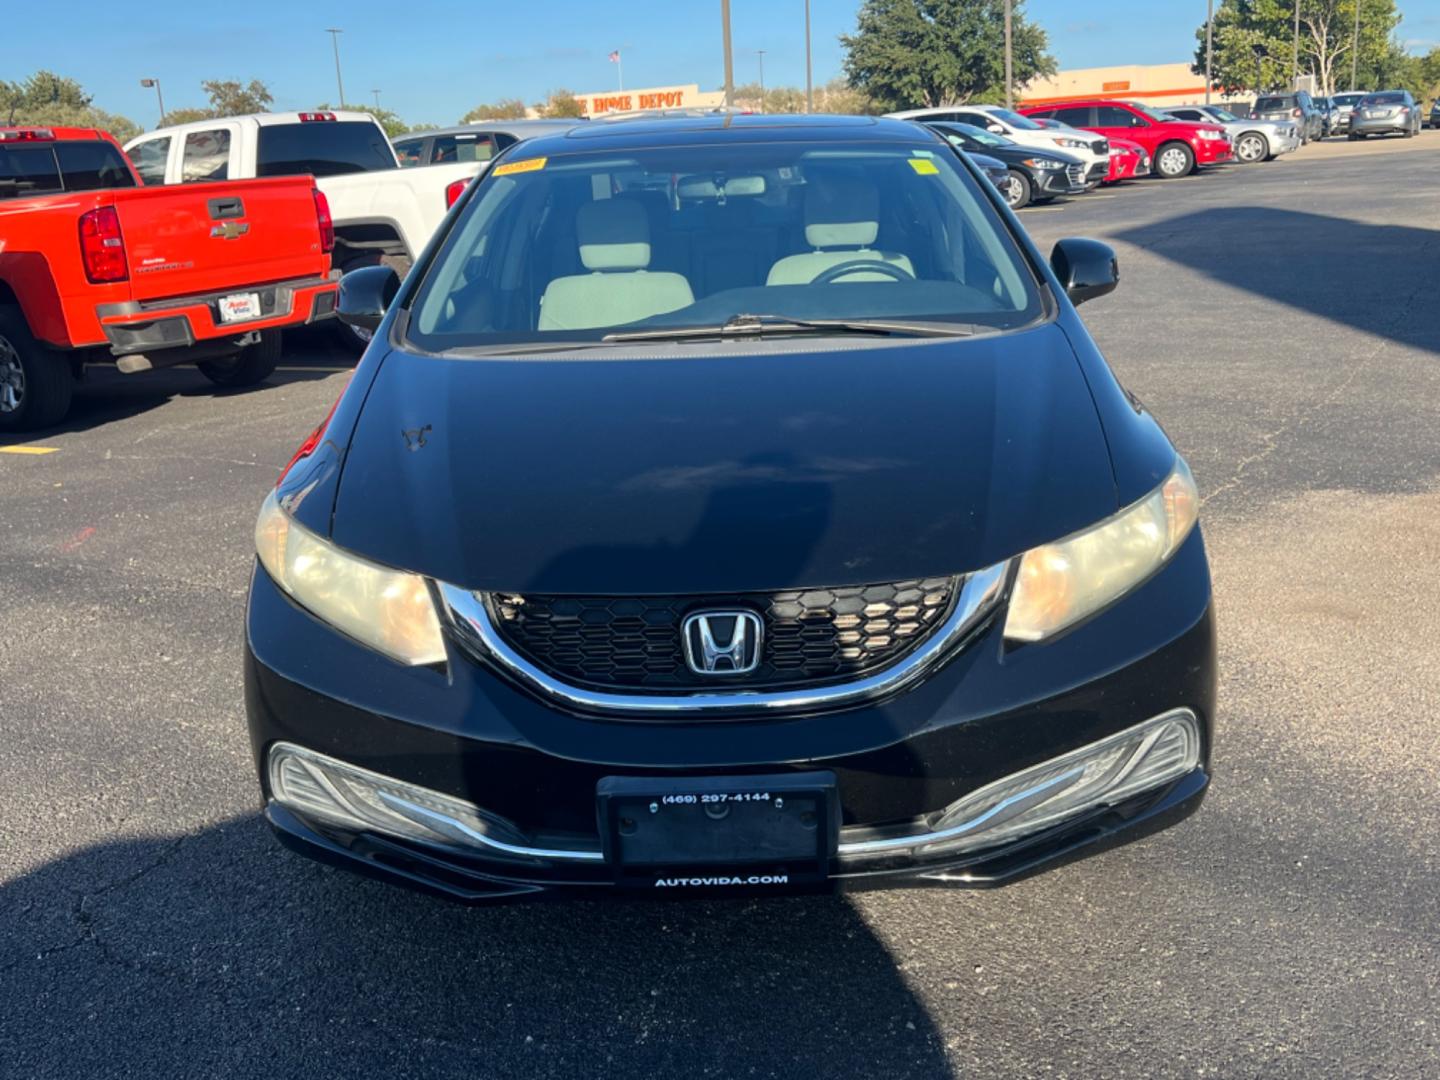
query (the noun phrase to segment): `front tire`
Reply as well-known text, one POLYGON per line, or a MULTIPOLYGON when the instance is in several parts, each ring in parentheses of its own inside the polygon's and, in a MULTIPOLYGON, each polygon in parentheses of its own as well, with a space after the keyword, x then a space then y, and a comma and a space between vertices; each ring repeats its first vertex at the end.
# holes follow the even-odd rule
POLYGON ((1265 136, 1257 132, 1248 132, 1243 134, 1235 147, 1235 157, 1241 164, 1249 164, 1267 160, 1270 156, 1270 149, 1268 141, 1265 136))
POLYGON ((1005 189, 1002 193, 1008 206, 1013 210, 1018 210, 1028 205, 1033 197, 1033 189, 1029 178, 1022 172, 1018 170, 1009 170, 1008 178, 1005 189))
POLYGON ((1172 142, 1161 146, 1154 159, 1155 172, 1161 179, 1175 179, 1189 175, 1195 167, 1195 155, 1188 145, 1178 142, 1172 142))
POLYGON ((201 373, 217 385, 229 388, 248 387, 262 382, 276 370, 281 354, 281 331, 272 329, 260 331, 260 342, 243 348, 233 357, 217 360, 202 361, 196 364, 201 373))
POLYGON ((69 410, 73 392, 73 378, 69 363, 64 357, 45 347, 34 338, 23 315, 16 306, 0 306, 0 433, 23 432, 55 425, 64 419, 69 410))

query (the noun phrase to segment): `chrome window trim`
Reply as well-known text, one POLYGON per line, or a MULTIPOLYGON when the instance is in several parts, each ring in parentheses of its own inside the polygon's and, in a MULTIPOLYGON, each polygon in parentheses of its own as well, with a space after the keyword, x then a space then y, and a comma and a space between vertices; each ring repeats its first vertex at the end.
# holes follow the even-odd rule
POLYGON ((452 625, 472 647, 521 684, 568 707, 582 711, 641 716, 647 715, 765 713, 831 709, 893 694, 923 677, 931 667, 952 651, 996 609, 1003 594, 1013 560, 1007 560, 970 574, 965 578, 953 611, 922 646, 890 667, 862 679, 825 687, 776 691, 707 691, 679 694, 624 694, 591 690, 558 680, 525 658, 505 642, 491 620, 478 594, 443 582, 437 584, 452 625))

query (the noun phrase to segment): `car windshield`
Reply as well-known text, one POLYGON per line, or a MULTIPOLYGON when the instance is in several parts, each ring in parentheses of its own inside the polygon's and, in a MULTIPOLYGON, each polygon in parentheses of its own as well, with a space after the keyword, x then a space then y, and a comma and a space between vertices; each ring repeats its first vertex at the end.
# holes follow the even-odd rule
POLYGON ((1042 130, 1041 126, 1031 118, 1003 108, 988 109, 988 115, 993 116, 1016 130, 1042 130))
POLYGON ((1210 115, 1221 122, 1228 123, 1238 122, 1238 117, 1223 108, 1213 107, 1208 110, 1210 115))
POLYGON ((719 139, 712 145, 582 152, 505 160, 485 177, 442 247, 417 293, 407 331, 413 343, 430 352, 481 349, 524 342, 595 341, 616 330, 717 327, 755 316, 803 320, 916 321, 934 327, 1009 329, 1030 323, 1044 312, 1037 281, 979 184, 952 155, 933 143, 747 143, 719 139))
POLYGON ((1361 100, 1360 104, 1365 106, 1399 104, 1404 102, 1404 94, 1395 92, 1369 94, 1361 100))
POLYGON ((1164 123, 1173 123, 1175 118, 1162 111, 1150 108, 1142 104, 1134 103, 1128 103, 1134 110, 1154 121, 1164 123))
POLYGON ((1360 94, 1345 94, 1343 95, 1337 95, 1332 98, 1332 104, 1339 106, 1352 106, 1358 102, 1364 96, 1360 94))
POLYGON ((1014 145, 1013 141, 973 125, 958 122, 938 125, 946 134, 961 134, 973 141, 988 147, 1004 147, 1014 145))

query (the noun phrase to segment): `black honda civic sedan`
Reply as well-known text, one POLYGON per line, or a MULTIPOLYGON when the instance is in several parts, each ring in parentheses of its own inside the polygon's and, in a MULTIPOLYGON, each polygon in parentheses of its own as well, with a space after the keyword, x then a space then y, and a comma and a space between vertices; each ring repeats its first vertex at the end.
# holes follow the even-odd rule
POLYGON ((1207 787, 1216 683, 1211 588, 1192 475, 1154 419, 1117 384, 1072 306, 1115 288, 1115 256, 1095 241, 1062 241, 1046 263, 989 184, 931 131, 902 121, 832 117, 714 117, 594 123, 511 147, 461 197, 403 284, 382 266, 351 272, 341 287, 343 317, 375 336, 334 410, 299 449, 260 511, 247 620, 246 705, 267 818, 286 844, 323 860, 457 898, 477 901, 560 889, 771 892, 884 885, 996 883, 1169 825, 1196 809, 1207 787))

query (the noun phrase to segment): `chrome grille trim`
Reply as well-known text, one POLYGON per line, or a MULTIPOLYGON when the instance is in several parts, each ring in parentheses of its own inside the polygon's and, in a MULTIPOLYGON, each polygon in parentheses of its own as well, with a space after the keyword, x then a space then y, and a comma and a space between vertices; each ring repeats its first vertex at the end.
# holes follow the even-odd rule
POLYGON ((1086 181, 1086 166, 1082 163, 1075 163, 1067 167, 1066 172, 1067 178, 1072 186, 1084 185, 1086 181))
POLYGON ((978 629, 999 604, 1008 583, 1012 559, 967 575, 950 615, 920 647, 895 664, 858 680, 814 688, 768 691, 729 690, 663 694, 612 693, 568 684, 543 671, 508 645, 494 625, 480 595, 446 583, 437 583, 451 626, 469 648, 528 689, 573 710, 662 719, 683 714, 757 714, 831 709, 888 696, 918 681, 978 629))

